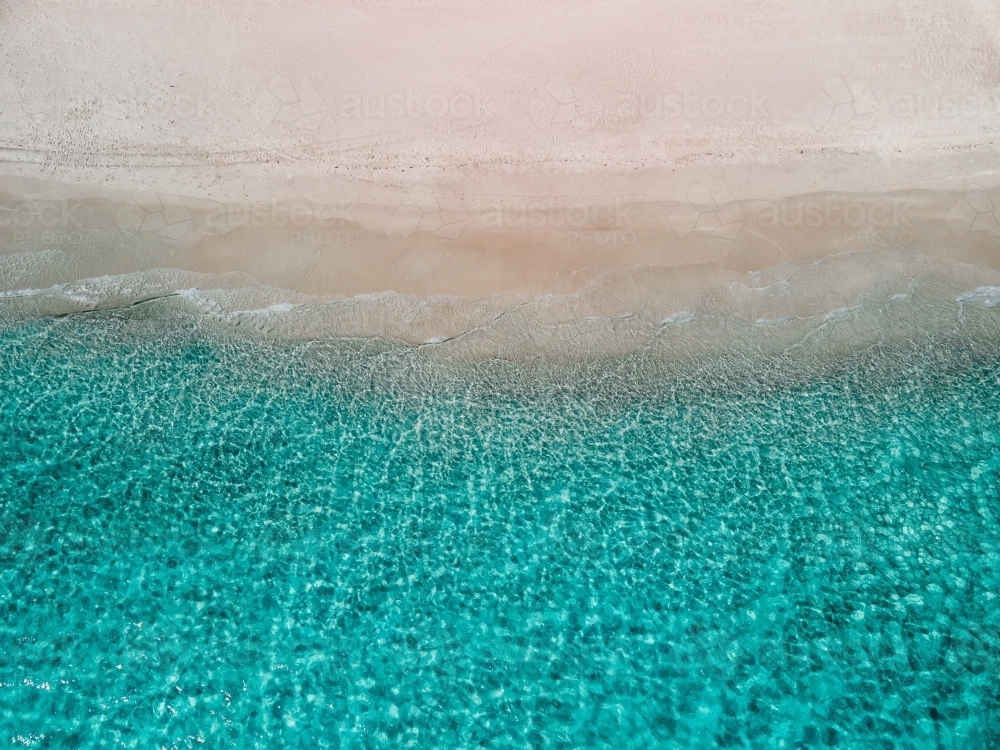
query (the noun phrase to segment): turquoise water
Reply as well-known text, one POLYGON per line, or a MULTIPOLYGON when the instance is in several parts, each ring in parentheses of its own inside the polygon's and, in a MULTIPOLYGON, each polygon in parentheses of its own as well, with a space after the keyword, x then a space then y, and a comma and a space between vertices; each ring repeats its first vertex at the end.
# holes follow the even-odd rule
POLYGON ((0 744, 48 747, 592 747, 987 748, 1000 746, 1000 358, 955 345, 859 353, 811 378, 782 381, 782 362, 707 362, 699 374, 653 376, 629 364, 530 371, 490 364, 455 373, 414 350, 343 343, 295 343, 230 334, 188 319, 107 313, 7 325, 0 338, 0 744))

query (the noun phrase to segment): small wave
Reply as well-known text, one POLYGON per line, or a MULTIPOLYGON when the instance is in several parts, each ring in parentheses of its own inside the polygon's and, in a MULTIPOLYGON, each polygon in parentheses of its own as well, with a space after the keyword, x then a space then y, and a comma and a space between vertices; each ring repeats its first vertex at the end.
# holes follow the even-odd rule
POLYGON ((394 291, 382 291, 382 292, 353 295, 342 300, 341 305, 345 307, 352 307, 359 303, 370 302, 378 302, 397 298, 401 295, 394 291))
MULTIPOLYGON (((57 284, 47 288, 39 289, 32 288, 0 291, 0 298, 28 298, 44 296, 58 297, 84 305, 98 305, 109 295, 107 290, 94 283, 102 281, 101 279, 93 279, 88 282, 78 282, 70 284, 57 284)), ((132 290, 123 290, 127 293, 132 290)))
POLYGON ((676 324, 680 325, 688 323, 692 321, 697 317, 696 313, 689 311, 682 311, 671 315, 663 319, 660 324, 662 326, 676 324))
POLYGON ((15 298, 36 296, 43 293, 46 290, 36 289, 20 289, 18 290, 12 290, 0 291, 0 298, 15 298))
POLYGON ((795 318, 786 317, 774 319, 762 318, 756 319, 756 324, 759 326, 777 326, 785 324, 793 320, 795 318))
POLYGON ((829 312, 824 315, 823 320, 825 322, 845 318, 853 312, 857 310, 861 306, 853 306, 851 307, 845 307, 836 309, 829 312))
POLYGON ((280 314, 290 312, 301 305, 290 303, 277 303, 264 308, 232 311, 231 315, 249 315, 266 314, 270 313, 275 314, 280 314))
POLYGON ((986 307, 995 307, 1000 305, 1000 287, 996 286, 981 286, 972 291, 958 297, 956 301, 961 303, 966 302, 974 302, 983 304, 986 307))

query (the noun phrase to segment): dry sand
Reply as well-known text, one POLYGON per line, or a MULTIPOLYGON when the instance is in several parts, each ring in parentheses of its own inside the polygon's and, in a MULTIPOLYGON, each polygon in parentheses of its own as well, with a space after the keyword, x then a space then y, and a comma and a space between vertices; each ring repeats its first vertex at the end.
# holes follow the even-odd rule
POLYGON ((585 294, 558 315, 669 315, 719 305, 767 320, 835 313, 886 281, 933 273, 951 293, 996 284, 1000 258, 1000 5, 989 0, 902 2, 508 2, 67 2, 20 0, 0 7, 0 291, 19 300, 30 290, 160 269, 158 285, 267 289, 267 300, 343 299, 394 291, 381 305, 450 295, 450 311, 431 324, 400 313, 392 334, 411 340, 452 337, 528 300, 585 294), (770 289, 795 278, 804 287, 746 311, 733 289, 770 289))

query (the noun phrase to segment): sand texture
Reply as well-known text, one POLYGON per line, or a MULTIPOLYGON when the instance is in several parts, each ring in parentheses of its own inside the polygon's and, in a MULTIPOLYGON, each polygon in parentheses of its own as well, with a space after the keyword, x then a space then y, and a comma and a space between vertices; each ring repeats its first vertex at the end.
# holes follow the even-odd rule
POLYGON ((615 2, 75 3, 36 0, 4 4, 0 14, 0 288, 7 301, 96 278, 120 302, 137 277, 163 291, 177 280, 198 289, 244 289, 277 305, 351 299, 410 300, 482 310, 482 319, 425 326, 405 316, 388 328, 405 340, 447 339, 525 301, 587 299, 585 311, 563 313, 612 317, 646 311, 653 322, 682 311, 724 309, 766 320, 825 315, 849 307, 871 290, 929 274, 954 296, 993 284, 1000 261, 1000 40, 997 3, 978 0, 927 3, 615 2), (734 289, 771 289, 777 283, 808 285, 747 311, 734 289))

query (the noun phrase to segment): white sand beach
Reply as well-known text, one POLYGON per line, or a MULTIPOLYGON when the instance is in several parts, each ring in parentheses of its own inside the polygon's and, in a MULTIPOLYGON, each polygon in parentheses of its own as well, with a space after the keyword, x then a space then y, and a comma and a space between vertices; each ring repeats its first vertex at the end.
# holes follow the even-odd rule
POLYGON ((130 285, 107 280, 146 274, 145 288, 245 289, 275 305, 357 298, 375 306, 435 300, 449 310, 427 325, 399 311, 390 327, 379 314, 372 330, 415 341, 453 337, 526 300, 563 300, 566 315, 646 316, 653 324, 681 311, 722 308, 768 320, 848 309, 865 293, 888 280, 933 274, 952 295, 1000 283, 1000 6, 993 1, 869 2, 524 2, 87 2, 26 1, 3 4, 0 20, 0 288, 8 301, 38 290, 88 283, 125 299, 130 285), (735 288, 769 289, 795 278, 809 285, 744 309, 735 288), (455 306, 481 311, 461 318, 451 321, 455 306))

